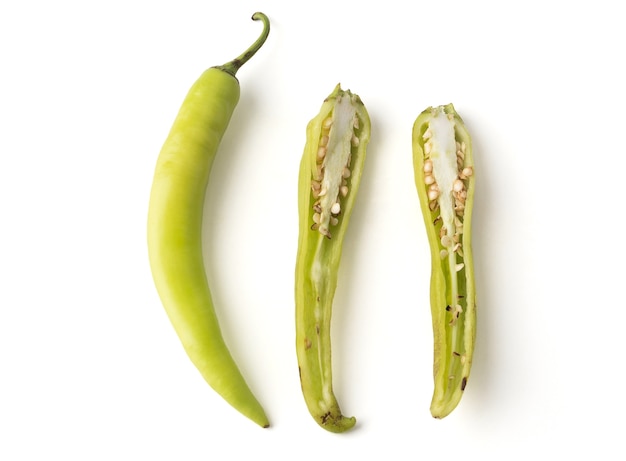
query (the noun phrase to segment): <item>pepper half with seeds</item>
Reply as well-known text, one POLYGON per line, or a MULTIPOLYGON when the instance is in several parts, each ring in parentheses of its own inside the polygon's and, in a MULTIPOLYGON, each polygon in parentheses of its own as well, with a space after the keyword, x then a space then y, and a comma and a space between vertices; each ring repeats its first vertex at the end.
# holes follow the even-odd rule
POLYGON ((431 406, 431 414, 436 418, 443 418, 452 412, 461 399, 469 376, 474 348, 476 323, 475 288, 471 242, 471 223, 474 186, 475 182, 471 138, 462 120, 451 104, 428 108, 417 117, 413 129, 413 153, 415 180, 431 250, 431 308, 434 338, 434 390, 431 406))
POLYGON ((330 331, 332 303, 337 283, 337 277, 343 241, 359 185, 370 135, 370 120, 367 112, 359 97, 349 91, 343 91, 338 84, 333 92, 326 98, 318 115, 310 121, 307 127, 307 140, 300 166, 299 181, 299 237, 295 283, 296 313, 296 348, 303 394, 310 413, 321 427, 332 432, 343 432, 353 427, 356 421, 354 417, 343 416, 332 390, 332 376, 330 331))

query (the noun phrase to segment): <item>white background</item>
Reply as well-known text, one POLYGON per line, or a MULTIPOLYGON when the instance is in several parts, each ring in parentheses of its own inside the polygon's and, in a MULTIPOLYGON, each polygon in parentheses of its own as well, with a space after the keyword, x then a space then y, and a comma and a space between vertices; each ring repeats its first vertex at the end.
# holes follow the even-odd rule
POLYGON ((352 459, 523 459, 579 455, 584 459, 623 459, 624 376, 624 201, 626 72, 623 65, 626 34, 618 1, 492 1, 386 2, 337 1, 75 1, 3 2, 0 12, 0 459, 130 460, 147 459, 318 459, 348 456, 352 459), (231 60, 257 38, 262 26, 249 18, 257 9, 269 15, 273 27, 264 48, 238 73, 243 93, 213 169, 205 210, 206 264, 224 335, 235 357, 271 420, 271 429, 261 429, 228 406, 206 384, 188 360, 160 304, 150 275, 146 244, 147 203, 156 157, 188 88, 205 68, 231 60), (353 432, 337 435, 319 429, 307 412, 300 391, 294 342, 293 276, 297 241, 297 175, 308 123, 337 82, 362 96, 372 120, 372 139, 359 196, 346 240, 333 316, 334 387, 344 413, 359 419, 353 432), (462 402, 446 420, 433 420, 429 413, 432 384, 432 339, 429 304, 429 251, 412 176, 411 127, 425 107, 453 102, 473 136, 477 183, 473 223, 479 317, 474 367, 462 402))

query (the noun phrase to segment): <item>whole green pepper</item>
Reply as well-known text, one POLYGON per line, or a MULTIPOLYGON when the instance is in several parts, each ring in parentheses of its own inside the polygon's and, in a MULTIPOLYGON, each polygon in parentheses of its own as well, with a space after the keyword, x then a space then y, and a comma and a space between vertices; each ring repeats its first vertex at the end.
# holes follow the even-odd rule
POLYGON ((343 416, 333 393, 332 378, 330 329, 332 304, 337 282, 337 276, 343 241, 358 189, 366 154, 366 147, 370 138, 370 118, 359 97, 349 91, 343 91, 338 84, 333 92, 325 100, 318 115, 310 121, 307 127, 307 140, 300 166, 299 181, 299 242, 297 255, 295 292, 296 304, 296 348, 303 394, 310 413, 321 427, 333 432, 343 432, 354 426, 356 418, 343 416))
POLYGON ((475 179, 471 138, 462 120, 451 103, 445 106, 427 108, 417 117, 413 129, 413 154, 415 181, 431 250, 431 308, 434 337, 434 390, 431 406, 431 414, 437 418, 444 418, 457 406, 467 385, 474 351, 476 320, 475 286, 471 242, 471 222, 475 179))
POLYGON ((253 45, 237 58, 223 65, 207 69, 194 84, 186 96, 158 158, 151 192, 148 217, 148 245, 151 268, 155 284, 166 312, 188 355, 209 385, 237 410, 264 428, 270 426, 265 412, 249 388, 223 340, 210 293, 203 259, 202 242, 202 225, 204 198, 212 164, 220 143, 240 96, 239 82, 235 76, 237 70, 253 56, 267 39, 270 27, 268 18, 262 13, 255 13, 251 19, 263 21, 263 31, 253 45))

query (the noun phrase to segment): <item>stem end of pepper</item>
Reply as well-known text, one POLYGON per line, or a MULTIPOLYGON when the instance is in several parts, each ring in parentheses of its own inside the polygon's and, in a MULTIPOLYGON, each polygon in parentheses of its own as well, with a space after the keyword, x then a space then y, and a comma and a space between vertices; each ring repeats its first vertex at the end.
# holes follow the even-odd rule
POLYGON ((270 23, 268 18, 263 12, 257 12, 252 15, 252 20, 261 20, 263 23, 263 29, 258 39, 245 51, 241 55, 229 62, 220 66, 214 66, 217 68, 235 77, 236 73, 239 69, 242 66, 255 55, 265 42, 270 32, 270 23))

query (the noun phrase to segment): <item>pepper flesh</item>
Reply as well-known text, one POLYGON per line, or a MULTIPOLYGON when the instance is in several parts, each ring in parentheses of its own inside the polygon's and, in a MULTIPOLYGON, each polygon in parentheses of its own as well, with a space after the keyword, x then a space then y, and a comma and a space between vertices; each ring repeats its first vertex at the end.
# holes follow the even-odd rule
POLYGON ((343 416, 332 389, 332 372, 330 331, 332 303, 337 283, 337 276, 343 242, 359 185, 370 135, 370 122, 368 114, 359 97, 349 91, 343 91, 338 84, 333 92, 325 100, 318 115, 310 121, 307 127, 307 140, 300 166, 299 181, 299 241, 296 266, 295 288, 296 308, 296 348, 303 394, 309 411, 317 423, 323 428, 332 432, 344 432, 356 424, 356 418, 343 416))
POLYGON ((471 222, 475 181, 471 138, 462 120, 451 104, 443 106, 428 108, 417 117, 413 127, 413 155, 415 180, 431 251, 431 274, 430 295, 434 343, 434 390, 430 409, 433 417, 442 419, 456 408, 464 392, 470 372, 474 350, 476 319, 475 286, 471 240, 471 222))
POLYGON ((151 268, 155 284, 165 310, 190 359, 211 387, 236 409, 262 427, 268 427, 269 423, 263 409, 249 388, 227 347, 222 336, 207 280, 202 251, 202 222, 205 193, 212 165, 220 142, 239 99, 240 89, 235 73, 264 43, 269 33, 269 20, 263 13, 255 13, 251 19, 263 21, 263 31, 255 43, 238 58, 226 64, 207 69, 194 84, 186 96, 158 158, 151 192, 148 217, 148 246, 151 268))

